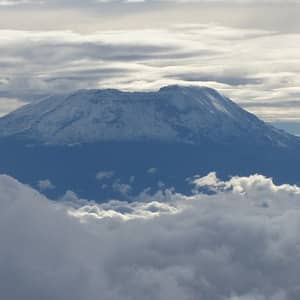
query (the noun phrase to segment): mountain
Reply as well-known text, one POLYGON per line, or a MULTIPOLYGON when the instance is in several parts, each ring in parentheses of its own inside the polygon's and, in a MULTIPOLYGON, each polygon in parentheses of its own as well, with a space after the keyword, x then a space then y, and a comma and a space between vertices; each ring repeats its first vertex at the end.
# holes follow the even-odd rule
POLYGON ((71 94, 49 97, 37 103, 30 104, 0 119, 0 137, 16 136, 47 144, 60 145, 109 141, 156 141, 201 144, 205 139, 219 143, 227 143, 239 139, 254 139, 263 143, 273 143, 283 146, 291 142, 295 139, 287 134, 267 125, 263 122, 214 90, 206 87, 192 87, 166 86, 157 92, 141 93, 130 93, 112 89, 102 90, 81 90, 71 94))
POLYGON ((0 170, 32 185, 36 185, 38 181, 51 183, 46 191, 56 198, 69 188, 82 196, 98 199, 113 197, 120 193, 127 197, 140 192, 145 188, 157 189, 157 185, 173 186, 179 191, 190 188, 185 178, 197 174, 202 175, 210 171, 217 171, 221 176, 244 175, 257 172, 273 177, 278 182, 300 183, 300 177, 298 173, 299 161, 300 139, 265 123, 213 89, 205 87, 166 86, 155 92, 123 92, 115 89, 95 90, 82 90, 69 94, 51 96, 23 107, 0 119, 0 146, 2 150, 0 161, 0 170))

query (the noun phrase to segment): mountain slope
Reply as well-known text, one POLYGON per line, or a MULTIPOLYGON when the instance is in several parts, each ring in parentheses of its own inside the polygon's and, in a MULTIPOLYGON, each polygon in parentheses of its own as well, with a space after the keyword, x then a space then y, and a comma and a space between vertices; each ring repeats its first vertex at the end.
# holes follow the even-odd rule
POLYGON ((299 161, 300 144, 299 138, 271 127, 214 90, 208 88, 168 86, 156 92, 142 93, 131 93, 114 90, 81 90, 72 94, 49 97, 37 103, 28 105, 0 119, 0 172, 8 174, 35 187, 39 187, 49 196, 56 198, 71 190, 84 197, 101 201, 115 197, 128 200, 144 190, 154 192, 163 187, 173 187, 178 191, 188 193, 192 188, 187 178, 196 175, 204 175, 215 170, 223 180, 232 175, 246 175, 257 173, 272 177, 276 183, 293 183, 300 184, 299 161))
POLYGON ((288 135, 267 125, 213 89, 193 87, 168 86, 156 92, 146 93, 131 93, 114 90, 82 90, 69 95, 53 96, 36 103, 25 106, 0 120, 0 137, 11 136, 18 136, 49 144, 65 144, 86 143, 106 141, 129 141, 150 140, 168 142, 178 142, 198 144, 206 140, 222 143, 227 143, 237 139, 252 140, 262 143, 274 143, 280 145, 285 145, 295 140, 288 135))

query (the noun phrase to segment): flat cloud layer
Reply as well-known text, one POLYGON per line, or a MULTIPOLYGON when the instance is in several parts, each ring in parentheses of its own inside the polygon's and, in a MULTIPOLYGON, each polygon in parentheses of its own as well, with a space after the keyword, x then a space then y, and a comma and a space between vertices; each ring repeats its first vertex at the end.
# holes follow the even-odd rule
POLYGON ((227 182, 219 181, 213 173, 204 178, 195 178, 195 194, 189 197, 168 191, 159 191, 155 196, 140 195, 142 201, 130 203, 114 201, 100 205, 76 198, 71 192, 59 203, 50 201, 37 192, 7 176, 0 176, 0 293, 2 299, 108 299, 164 299, 190 300, 194 299, 251 300, 282 300, 299 299, 300 293, 299 281, 300 269, 300 187, 287 185, 275 186, 270 179, 257 175, 242 178, 236 177, 227 182), (212 189, 214 195, 205 195, 200 192, 203 187, 212 189))
MULTIPOLYGON (((29 5, 35 4, 39 5, 50 4, 62 5, 66 4, 77 5, 85 6, 89 4, 93 4, 109 2, 115 2, 124 3, 129 2, 127 3, 136 2, 151 2, 160 1, 160 0, 88 0, 82 3, 78 0, 22 0, 0 0, 0 6, 11 6, 28 4, 29 5)), ((161 0, 163 2, 192 2, 190 3, 197 2, 202 3, 208 2, 213 2, 236 3, 255 3, 260 2, 273 4, 271 3, 285 3, 287 0, 267 0, 263 1, 253 0, 161 0)), ((298 3, 298 0, 289 0, 288 3, 298 3)))

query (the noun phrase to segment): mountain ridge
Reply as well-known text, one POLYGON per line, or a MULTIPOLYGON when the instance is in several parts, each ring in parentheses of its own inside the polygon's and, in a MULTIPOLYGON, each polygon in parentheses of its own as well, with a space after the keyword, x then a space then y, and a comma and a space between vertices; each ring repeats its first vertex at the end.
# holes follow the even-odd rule
POLYGON ((242 109, 228 98, 220 94, 215 90, 207 87, 183 86, 173 85, 160 88, 157 92, 126 92, 115 89, 103 89, 79 90, 70 94, 48 97, 38 102, 29 104, 4 117, 0 118, 0 137, 18 136, 47 144, 65 144, 88 143, 103 141, 131 141, 146 140, 200 144, 207 140, 220 143, 229 143, 237 139, 252 140, 253 138, 260 139, 260 143, 269 142, 284 146, 293 140, 292 136, 282 131, 276 129, 259 120, 256 116, 242 109))
POLYGON ((220 178, 225 180, 233 176, 248 176, 256 173, 271 177, 276 184, 288 183, 300 185, 300 156, 300 139, 265 123, 213 89, 194 87, 168 86, 154 92, 124 92, 112 89, 100 90, 82 90, 69 94, 49 97, 36 103, 27 105, 0 119, 0 173, 8 174, 33 187, 40 188, 40 182, 48 182, 48 188, 41 192, 54 199, 60 199, 65 192, 70 190, 82 197, 100 202, 109 199, 122 199, 129 201, 144 191, 151 192, 166 188, 185 193, 191 193, 190 178, 196 175, 204 176, 211 172, 216 172, 220 178), (98 177, 103 173, 111 176, 98 177))

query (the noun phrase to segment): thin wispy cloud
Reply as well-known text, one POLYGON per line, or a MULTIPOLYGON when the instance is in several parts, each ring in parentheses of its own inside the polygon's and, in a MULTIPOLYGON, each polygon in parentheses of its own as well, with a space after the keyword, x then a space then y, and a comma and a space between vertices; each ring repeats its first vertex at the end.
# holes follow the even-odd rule
MULTIPOLYGON (((32 5, 40 5, 51 4, 62 5, 66 4, 73 5, 80 5, 85 6, 91 4, 100 4, 112 2, 123 3, 139 3, 144 2, 146 3, 157 2, 157 0, 88 0, 83 3, 79 1, 63 0, 1 0, 0 5, 4 6, 8 6, 25 5, 23 4, 32 5)), ((270 3, 268 4, 277 3, 299 3, 299 0, 267 0, 263 1, 253 0, 161 0, 161 2, 167 2, 190 3, 223 3, 247 3, 245 4, 252 3, 270 3)))

